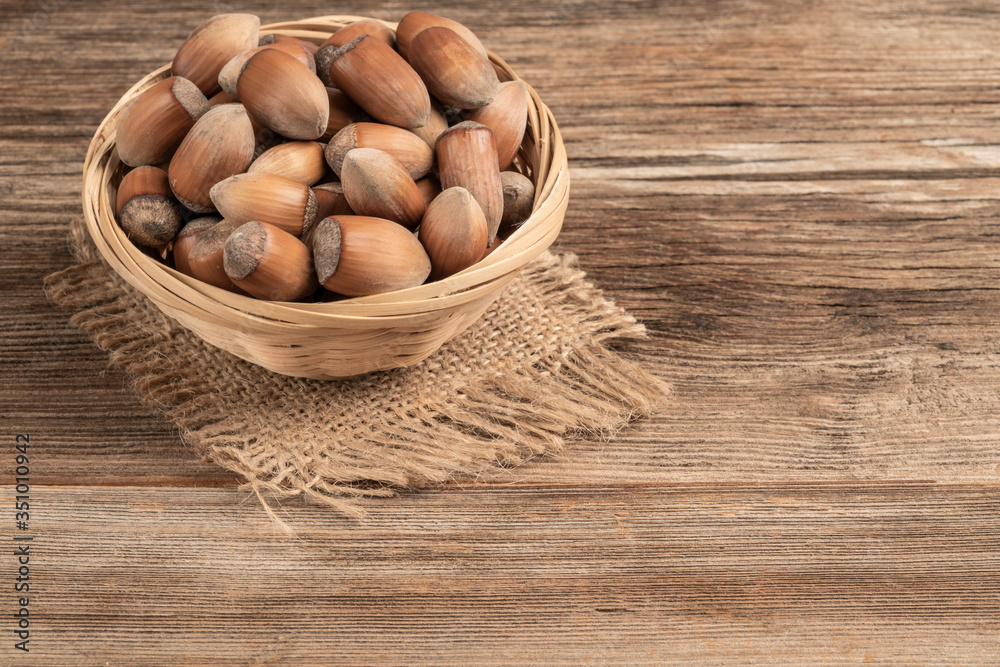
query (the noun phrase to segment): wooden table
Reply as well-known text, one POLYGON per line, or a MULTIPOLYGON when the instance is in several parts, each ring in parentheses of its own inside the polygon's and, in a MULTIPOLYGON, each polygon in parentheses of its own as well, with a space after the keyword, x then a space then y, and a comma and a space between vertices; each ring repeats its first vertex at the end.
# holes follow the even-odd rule
POLYGON ((287 539, 229 474, 193 455, 132 391, 128 380, 41 292, 42 277, 68 265, 67 222, 80 212, 81 164, 92 133, 111 106, 139 77, 168 61, 191 28, 214 12, 247 10, 267 22, 340 12, 397 20, 411 7, 398 3, 326 4, 91 2, 1 0, 0 241, 3 486, 0 501, 0 664, 129 664, 491 664, 600 665, 758 663, 1000 664, 1000 189, 1000 17, 987 2, 621 2, 510 0, 488 9, 451 1, 429 9, 464 22, 538 90, 560 121, 570 157, 574 193, 557 251, 576 253, 591 279, 648 325, 649 339, 617 346, 674 385, 672 399, 657 415, 608 441, 577 439, 560 456, 518 469, 502 484, 463 483, 365 504, 366 521, 348 520, 320 507, 283 506, 301 536, 287 539), (31 436, 30 654, 15 651, 14 450, 16 433, 31 436))

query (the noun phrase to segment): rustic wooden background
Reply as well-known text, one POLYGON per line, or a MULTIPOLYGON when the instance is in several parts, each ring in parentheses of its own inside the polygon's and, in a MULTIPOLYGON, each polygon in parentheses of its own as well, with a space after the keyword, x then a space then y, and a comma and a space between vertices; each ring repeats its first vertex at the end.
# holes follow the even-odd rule
POLYGON ((2 486, 0 508, 0 664, 502 664, 599 665, 759 663, 1000 664, 1000 207, 1000 14, 990 3, 893 1, 515 0, 411 6, 398 2, 314 3, 0 0, 0 219, 2 486), (651 337, 618 348, 673 384, 675 394, 658 415, 607 441, 576 440, 561 456, 512 471, 504 484, 465 483, 365 504, 365 523, 295 504, 280 509, 301 535, 286 539, 229 475, 191 455, 172 428, 139 403, 126 378, 41 293, 42 277, 70 264, 66 226, 80 210, 81 164, 91 135, 111 105, 140 77, 165 62, 196 23, 220 11, 250 11, 267 22, 339 12, 397 20, 409 9, 426 9, 463 21, 537 89, 560 121, 570 157, 574 194, 557 250, 576 253, 592 280, 647 324, 651 337), (13 436, 31 433, 32 524, 31 654, 14 652, 13 436))

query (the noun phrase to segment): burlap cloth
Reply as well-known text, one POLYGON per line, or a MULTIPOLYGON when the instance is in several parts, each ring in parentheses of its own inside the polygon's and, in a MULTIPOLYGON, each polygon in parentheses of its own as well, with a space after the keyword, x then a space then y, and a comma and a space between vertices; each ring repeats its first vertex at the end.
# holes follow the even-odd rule
POLYGON ((369 374, 352 380, 320 381, 286 377, 270 372, 209 345, 160 312, 147 298, 119 278, 101 259, 80 220, 71 223, 73 253, 79 263, 45 278, 46 292, 55 303, 74 312, 72 319, 131 376, 140 398, 178 426, 182 438, 204 456, 243 477, 271 514, 269 501, 303 495, 358 516, 357 497, 393 495, 398 489, 416 489, 458 478, 484 478, 529 459, 557 452, 574 432, 608 436, 631 420, 648 414, 668 392, 666 384, 603 345, 610 338, 645 336, 644 328, 587 281, 570 256, 545 253, 527 267, 479 322, 420 364, 410 368, 369 374))

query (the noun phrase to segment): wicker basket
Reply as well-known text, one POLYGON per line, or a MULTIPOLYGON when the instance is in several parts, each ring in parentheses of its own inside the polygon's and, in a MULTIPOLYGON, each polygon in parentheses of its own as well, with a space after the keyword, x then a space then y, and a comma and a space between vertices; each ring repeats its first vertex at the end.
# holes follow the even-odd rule
MULTIPOLYGON (((482 262, 446 279, 397 292, 324 303, 284 303, 263 301, 225 291, 189 277, 153 259, 131 243, 114 219, 115 192, 124 170, 115 149, 116 125, 125 106, 142 91, 170 75, 167 65, 145 77, 123 96, 97 129, 84 164, 83 204, 87 227, 100 253, 117 273, 156 304, 159 309, 210 344, 279 374, 320 379, 335 379, 419 363, 479 318, 523 267, 552 243, 560 231, 568 201, 569 183, 567 158, 560 134, 551 113, 529 85, 529 124, 516 164, 537 183, 532 216, 482 262)), ((318 43, 338 29, 362 16, 327 16, 261 27, 262 33, 281 32, 318 43)), ((490 54, 501 82, 518 78, 502 59, 490 54)))

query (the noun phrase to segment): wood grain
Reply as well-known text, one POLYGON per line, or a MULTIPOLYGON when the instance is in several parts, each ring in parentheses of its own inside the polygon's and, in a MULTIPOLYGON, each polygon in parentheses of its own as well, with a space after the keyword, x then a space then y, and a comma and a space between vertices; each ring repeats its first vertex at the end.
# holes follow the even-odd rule
MULTIPOLYGON (((251 11, 267 22, 349 10, 321 4, 83 2, 0 2, 0 358, 0 408, 5 434, 32 433, 37 509, 38 649, 24 664, 749 664, 997 664, 1000 596, 996 542, 1000 464, 1000 205, 1000 152, 996 138, 1000 17, 988 3, 863 2, 859 0, 623 2, 513 0, 497 7, 446 1, 431 9, 467 24, 536 89, 558 118, 569 153, 574 190, 558 250, 575 253, 592 281, 648 325, 649 339, 615 344, 674 385, 674 394, 661 413, 607 440, 580 435, 559 455, 486 480, 461 480, 436 490, 368 504, 366 522, 348 522, 320 508, 290 506, 281 513, 301 531, 296 540, 277 533, 253 498, 231 488, 237 481, 192 454, 172 427, 138 402, 125 376, 41 294, 42 277, 70 264, 67 222, 79 213, 81 164, 93 131, 118 98, 140 77, 167 61, 192 27, 216 11, 251 11)), ((396 3, 361 2, 348 11, 394 21, 409 9, 396 3)), ((3 507, 9 507, 10 472, 0 469, 3 507)), ((0 643, 0 665, 22 658, 0 643)), ((7 619, 15 600, 0 594, 0 611, 7 619)))
POLYGON ((363 523, 334 517, 323 508, 287 508, 281 513, 298 527, 297 539, 281 539, 256 505, 238 506, 229 490, 46 488, 38 493, 46 509, 39 523, 37 578, 43 583, 38 660, 94 665, 108 656, 130 655, 129 664, 612 664, 771 663, 922 662, 931 654, 964 664, 986 664, 998 660, 996 608, 1000 586, 995 536, 1000 528, 1000 493, 977 486, 843 485, 836 487, 801 485, 753 489, 712 486, 696 489, 600 486, 514 489, 487 486, 414 495, 393 503, 371 503, 363 523))

